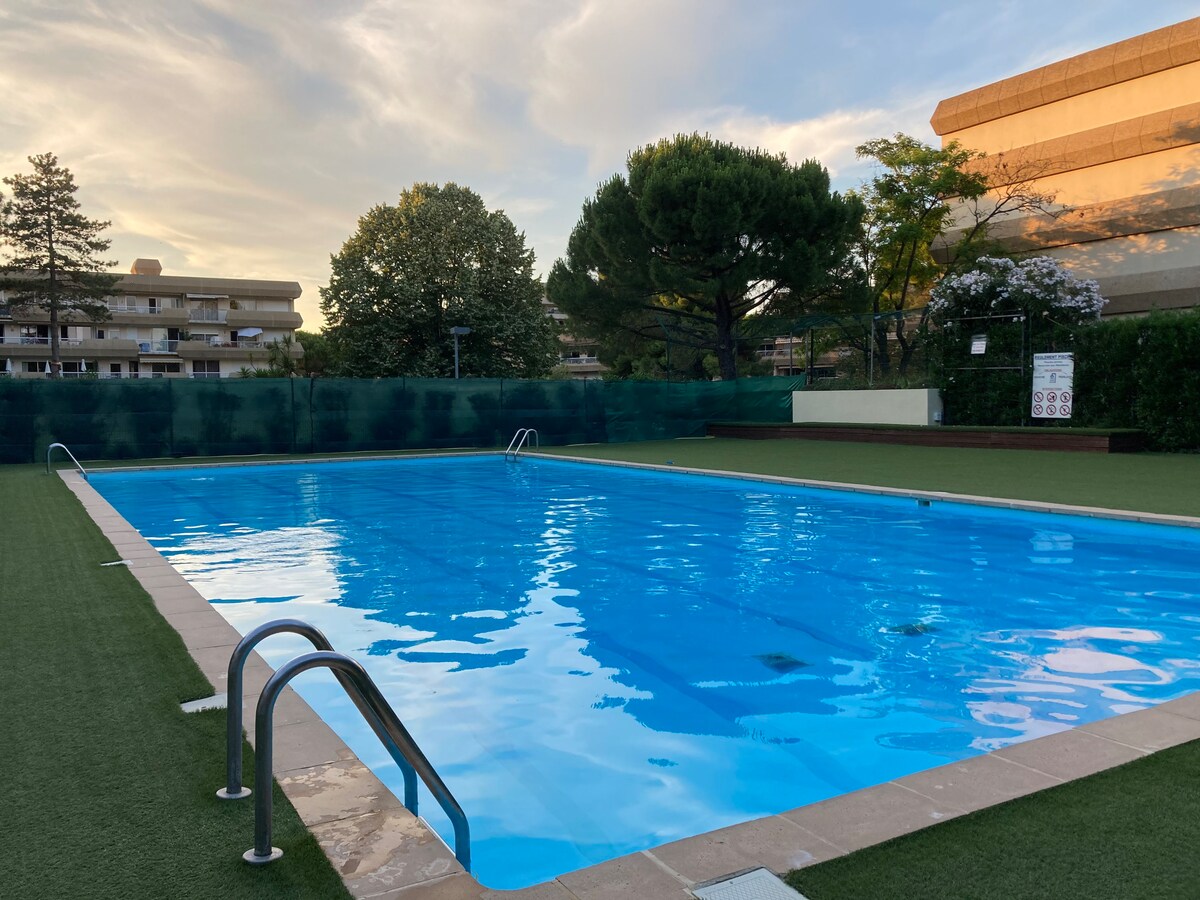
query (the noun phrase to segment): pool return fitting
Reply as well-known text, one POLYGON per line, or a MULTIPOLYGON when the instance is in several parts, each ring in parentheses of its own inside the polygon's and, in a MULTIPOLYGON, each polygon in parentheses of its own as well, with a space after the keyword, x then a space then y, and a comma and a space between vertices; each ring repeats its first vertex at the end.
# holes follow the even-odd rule
POLYGON ((242 856, 248 862, 261 865, 282 857, 282 850, 272 846, 273 712, 278 697, 291 678, 313 668, 329 668, 399 767, 404 777, 404 805, 414 816, 418 815, 416 778, 420 776, 452 823, 455 837, 454 857, 470 872, 469 826, 463 810, 363 667, 355 660, 334 651, 321 631, 300 620, 284 619, 266 623, 247 634, 234 649, 228 667, 227 750, 227 785, 216 793, 223 799, 242 799, 252 794, 242 783, 242 669, 254 646, 270 635, 287 632, 305 636, 318 650, 299 656, 280 667, 268 680, 259 697, 255 717, 256 756, 254 777, 259 789, 255 796, 255 845, 242 856))

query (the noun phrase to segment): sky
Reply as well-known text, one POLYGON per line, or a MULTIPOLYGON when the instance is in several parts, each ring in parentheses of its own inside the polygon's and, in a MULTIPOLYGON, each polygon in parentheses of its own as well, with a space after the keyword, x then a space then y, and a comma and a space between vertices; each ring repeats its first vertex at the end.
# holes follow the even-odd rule
POLYGON ((584 201, 625 163, 629 150, 674 134, 693 132, 825 164, 838 190, 855 187, 872 174, 853 149, 866 140, 902 132, 937 143, 928 121, 939 100, 1017 73, 1195 16, 1195 0, 886 0, 181 0, 4 0, 0 11, 0 175, 29 172, 29 155, 52 151, 75 174, 84 214, 110 221, 111 256, 125 272, 137 257, 159 258, 164 274, 296 280, 304 291, 296 306, 311 331, 321 326, 318 286, 327 284, 330 258, 353 233, 359 217, 417 181, 469 186, 523 230, 543 276, 563 253, 584 201))

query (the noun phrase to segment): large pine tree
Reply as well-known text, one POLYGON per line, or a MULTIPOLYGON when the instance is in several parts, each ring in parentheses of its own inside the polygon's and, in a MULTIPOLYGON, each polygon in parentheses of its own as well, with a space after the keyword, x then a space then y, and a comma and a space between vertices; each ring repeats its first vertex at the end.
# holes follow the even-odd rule
POLYGON ((566 259, 557 261, 546 284, 551 301, 571 317, 571 327, 602 341, 614 332, 670 341, 715 354, 722 380, 737 376, 738 324, 754 313, 803 311, 807 298, 820 291, 831 272, 844 263, 863 213, 860 202, 831 193, 828 172, 814 160, 793 166, 780 156, 739 147, 696 135, 681 135, 634 151, 627 162, 628 176, 614 175, 587 203, 569 241, 566 259))
POLYGON ((31 175, 14 175, 3 179, 11 194, 0 203, 0 241, 7 254, 0 271, 4 272, 3 287, 13 309, 39 308, 48 312, 52 373, 55 378, 61 375, 60 323, 78 320, 101 321, 111 317, 104 300, 120 277, 104 272, 117 264, 97 257, 109 249, 111 242, 99 236, 111 222, 93 220, 82 215, 75 193, 78 189, 71 171, 59 165, 55 154, 47 153, 27 158, 34 168, 31 175))

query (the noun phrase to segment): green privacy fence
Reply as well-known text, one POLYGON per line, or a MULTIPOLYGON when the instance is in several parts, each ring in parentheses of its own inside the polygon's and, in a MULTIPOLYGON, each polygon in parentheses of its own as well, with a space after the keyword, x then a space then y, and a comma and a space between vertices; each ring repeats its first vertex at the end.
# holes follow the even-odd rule
POLYGON ((393 379, 276 379, 32 380, 0 378, 0 463, 40 462, 50 442, 64 442, 78 458, 107 459, 272 453, 294 453, 503 446, 518 427, 537 428, 543 445, 615 442, 702 436, 707 420, 790 422, 791 392, 801 388, 803 378, 755 378, 726 382, 652 382, 393 379))

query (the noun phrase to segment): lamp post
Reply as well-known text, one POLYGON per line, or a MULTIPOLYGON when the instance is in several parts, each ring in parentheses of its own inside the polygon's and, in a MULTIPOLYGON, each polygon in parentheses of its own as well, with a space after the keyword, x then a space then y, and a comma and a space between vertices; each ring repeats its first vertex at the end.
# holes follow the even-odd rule
POLYGON ((450 329, 451 333, 454 337, 454 349, 455 355, 454 378, 459 380, 459 343, 460 337, 471 333, 471 328, 466 326, 455 326, 450 329))

